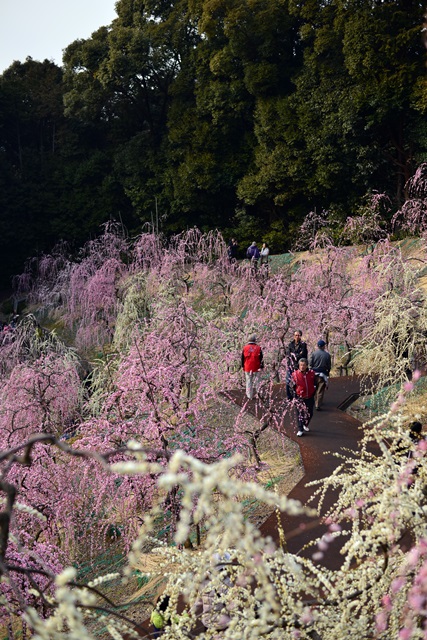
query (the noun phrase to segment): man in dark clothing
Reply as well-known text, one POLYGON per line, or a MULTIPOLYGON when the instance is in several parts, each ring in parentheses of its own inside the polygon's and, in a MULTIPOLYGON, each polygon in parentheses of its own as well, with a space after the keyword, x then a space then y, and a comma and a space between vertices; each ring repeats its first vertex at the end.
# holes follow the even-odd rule
POLYGON ((252 272, 255 273, 257 269, 258 263, 258 261, 260 257, 260 252, 257 246, 256 242, 252 242, 252 244, 248 247, 247 252, 247 258, 250 259, 252 272))
POLYGON ((287 398, 291 400, 293 396, 290 383, 293 371, 297 370, 299 361, 302 358, 308 359, 307 345, 302 339, 302 331, 298 329, 294 331, 294 339, 289 343, 287 353, 287 365, 286 388, 287 398))
POLYGON ((325 350, 326 344, 324 340, 319 340, 317 344, 318 349, 313 352, 310 358, 309 364, 311 369, 313 369, 315 373, 316 386, 316 390, 314 398, 316 410, 320 410, 323 401, 325 390, 327 386, 329 376, 331 368, 331 355, 325 350))
POLYGON ((227 251, 230 262, 235 262, 237 258, 238 246, 237 241, 233 238, 232 237, 228 246, 228 250, 227 251))
POLYGON ((245 373, 246 385, 246 394, 249 399, 252 399, 255 394, 256 396, 261 380, 261 371, 264 367, 263 354, 261 347, 256 344, 256 336, 252 335, 242 351, 241 360, 242 367, 245 373))

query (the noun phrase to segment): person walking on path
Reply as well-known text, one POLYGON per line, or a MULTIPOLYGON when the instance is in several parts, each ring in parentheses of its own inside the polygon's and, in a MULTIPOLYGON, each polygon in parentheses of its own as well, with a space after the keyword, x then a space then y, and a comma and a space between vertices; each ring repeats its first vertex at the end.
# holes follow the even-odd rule
POLYGON ((251 265, 251 269, 254 274, 257 270, 258 265, 258 261, 260 257, 260 252, 255 241, 250 244, 247 250, 247 257, 250 261, 251 265))
POLYGON ((230 263, 232 263, 236 262, 238 250, 238 246, 237 241, 233 238, 231 238, 231 239, 228 246, 227 252, 230 263))
POLYGON ((302 358, 308 359, 307 345, 302 339, 302 331, 298 329, 294 331, 294 339, 289 343, 287 351, 287 365, 286 388, 286 392, 288 400, 292 400, 293 396, 291 389, 291 378, 293 371, 297 370, 299 361, 302 358))
POLYGON ((268 265, 269 260, 269 256, 270 250, 267 243, 263 243, 262 247, 260 251, 260 265, 262 266, 263 264, 268 265))
POLYGON ((252 335, 249 339, 248 343, 244 346, 241 356, 241 361, 242 367, 245 373, 246 385, 246 396, 251 400, 258 391, 261 379, 261 371, 264 367, 263 354, 261 347, 257 343, 256 335, 252 335))
POLYGON ((294 385, 297 414, 298 426, 297 436, 303 436, 305 432, 309 432, 308 425, 313 415, 315 387, 315 374, 313 370, 308 368, 308 362, 306 358, 300 358, 298 365, 298 369, 292 373, 291 380, 294 385))
POLYGON ((320 410, 323 403, 324 394, 327 387, 331 366, 331 356, 325 349, 326 345, 325 341, 320 339, 317 344, 318 349, 315 350, 311 355, 309 362, 309 367, 315 371, 315 377, 316 391, 314 397, 314 401, 316 410, 320 410))

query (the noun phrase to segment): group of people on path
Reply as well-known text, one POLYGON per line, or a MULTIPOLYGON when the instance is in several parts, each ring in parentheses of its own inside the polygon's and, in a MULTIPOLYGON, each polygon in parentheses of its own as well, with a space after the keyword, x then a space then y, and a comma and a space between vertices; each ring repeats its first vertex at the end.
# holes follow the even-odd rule
MULTIPOLYGON (((256 273, 258 266, 268 266, 269 262, 270 249, 266 242, 263 243, 261 249, 259 249, 257 244, 254 240, 249 246, 246 251, 246 258, 250 261, 252 273, 256 273)), ((238 244, 235 238, 231 238, 227 249, 227 253, 230 263, 235 263, 238 257, 238 244)))
POLYGON ((268 265, 269 261, 269 256, 270 250, 267 243, 263 242, 261 249, 259 249, 255 241, 247 248, 246 257, 250 260, 252 271, 256 272, 258 268, 258 263, 260 266, 264 265, 268 265))
MULTIPOLYGON (((302 437, 309 429, 309 423, 313 415, 314 409, 320 410, 323 403, 324 395, 327 386, 332 363, 330 354, 326 350, 326 342, 321 338, 317 343, 317 347, 308 360, 308 352, 307 345, 302 339, 302 331, 298 328, 294 333, 294 338, 289 344, 287 350, 287 366, 286 391, 288 400, 295 402, 297 413, 297 436, 302 437)), ((264 361, 262 349, 257 343, 256 335, 252 335, 247 343, 243 348, 241 356, 241 364, 245 374, 246 390, 246 397, 251 400, 258 393, 264 361)))

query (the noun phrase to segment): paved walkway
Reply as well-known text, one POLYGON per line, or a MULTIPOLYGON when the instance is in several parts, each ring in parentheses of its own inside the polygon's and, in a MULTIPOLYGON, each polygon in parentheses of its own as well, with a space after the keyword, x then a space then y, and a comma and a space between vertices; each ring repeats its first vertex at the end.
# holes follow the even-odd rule
MULTIPOLYGON (((330 379, 321 411, 315 411, 310 426, 310 432, 303 437, 296 437, 294 417, 291 413, 285 413, 283 426, 287 435, 299 444, 305 475, 288 496, 306 504, 315 488, 306 487, 307 483, 329 476, 339 464, 339 459, 331 455, 344 448, 356 454, 361 436, 361 423, 339 408, 360 391, 359 379, 355 377, 340 377, 330 379)), ((281 519, 286 538, 287 548, 290 552, 310 557, 317 549, 312 547, 304 548, 313 538, 317 538, 326 530, 319 519, 304 517, 292 517, 284 514, 281 519)), ((320 563, 332 569, 338 569, 343 561, 339 551, 341 545, 339 541, 334 541, 329 547, 320 563)), ((279 540, 276 514, 272 514, 261 526, 261 532, 265 535, 270 535, 278 544, 279 540)), ((283 384, 276 384, 272 397, 272 402, 276 408, 285 405, 285 388, 283 384)), ((224 394, 231 400, 240 406, 247 401, 244 391, 239 390, 224 394)), ((262 412, 254 400, 246 404, 246 409, 258 417, 262 418, 262 412)), ((333 504, 334 496, 331 491, 326 497, 323 511, 333 504)), ((141 626, 145 629, 149 628, 149 624, 146 620, 141 626)))
MULTIPOLYGON (((296 437, 295 419, 291 412, 284 416, 283 426, 287 435, 299 444, 305 475, 295 487, 288 496, 306 504, 316 488, 305 486, 309 482, 327 477, 335 470, 340 461, 332 453, 345 449, 356 452, 361 435, 361 426, 360 422, 339 408, 360 391, 359 379, 354 376, 331 378, 321 411, 315 411, 310 426, 310 432, 303 437, 296 437)), ((283 514, 282 523, 286 538, 288 551, 311 557, 316 548, 302 549, 306 544, 326 531, 325 527, 315 519, 306 517, 293 517, 283 514)), ((332 569, 337 569, 341 565, 342 557, 339 553, 340 543, 334 542, 329 548, 322 563, 332 569)), ((277 518, 276 514, 272 514, 261 527, 261 532, 265 535, 269 535, 278 543, 277 518)), ((280 405, 285 400, 285 385, 279 384, 274 387, 273 402, 280 405)), ((229 396, 238 404, 245 402, 244 392, 234 392, 229 396)), ((333 504, 334 498, 333 492, 328 492, 322 512, 333 504)), ((255 400, 247 404, 247 409, 260 417, 261 412, 256 406, 255 400)))

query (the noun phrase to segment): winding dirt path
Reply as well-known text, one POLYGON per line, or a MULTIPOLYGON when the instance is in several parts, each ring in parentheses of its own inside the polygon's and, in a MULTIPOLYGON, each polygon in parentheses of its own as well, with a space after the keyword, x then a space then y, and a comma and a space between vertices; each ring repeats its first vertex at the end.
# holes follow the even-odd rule
MULTIPOLYGON (((354 376, 331 378, 325 396, 324 404, 321 411, 315 412, 310 425, 310 432, 301 438, 297 437, 293 415, 285 413, 283 425, 287 435, 299 445, 305 472, 304 476, 289 493, 289 497, 296 499, 306 505, 312 494, 313 488, 307 487, 307 483, 329 476, 336 468, 340 461, 333 454, 345 449, 347 455, 353 451, 356 456, 361 435, 361 423, 341 409, 352 397, 360 391, 359 379, 354 376)), ((281 520, 286 539, 287 548, 289 552, 309 557, 317 550, 309 545, 311 540, 318 538, 326 529, 318 519, 303 517, 293 517, 283 514, 281 520)), ((339 552, 342 543, 336 541, 328 547, 323 559, 319 563, 331 569, 339 569, 343 559, 339 552)), ((262 534, 270 536, 279 545, 279 536, 277 524, 277 517, 274 512, 260 527, 262 534)), ((236 390, 226 394, 229 399, 241 406, 247 401, 244 391, 236 390)), ((283 405, 286 393, 284 384, 277 384, 274 389, 273 401, 283 405)), ((146 619, 140 626, 142 637, 150 638, 150 622, 146 619)), ((256 408, 255 400, 246 405, 247 410, 260 419, 260 410, 256 408)), ((326 497, 322 511, 324 512, 333 504, 334 498, 333 492, 329 492, 326 497)), ((195 628, 193 636, 197 636, 199 630, 195 628)))
MULTIPOLYGON (((321 411, 316 411, 310 424, 310 432, 301 438, 297 437, 293 415, 285 414, 283 424, 286 434, 299 444, 305 474, 288 495, 306 505, 314 491, 314 487, 306 487, 307 483, 327 477, 334 471, 340 462, 333 454, 345 449, 347 454, 353 451, 357 454, 359 441, 361 437, 361 423, 340 408, 361 390, 358 376, 331 378, 321 411)), ((289 552, 311 557, 316 548, 304 548, 310 541, 326 532, 326 528, 317 520, 306 517, 293 517, 283 514, 281 520, 289 552)), ((333 542, 321 562, 330 569, 338 569, 342 561, 339 542, 333 542)), ((279 542, 276 514, 272 514, 260 527, 262 534, 271 536, 275 542, 279 542)), ((277 384, 272 400, 279 403, 284 401, 285 394, 284 384, 277 384)), ((242 405, 245 401, 244 392, 235 391, 227 395, 237 404, 242 405)), ((322 510, 323 514, 333 504, 335 496, 332 491, 327 494, 322 510)), ((247 410, 257 415, 258 411, 253 401, 247 405, 247 410)))

